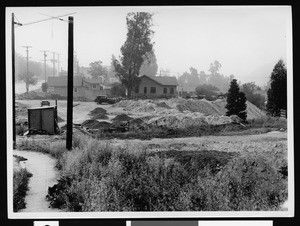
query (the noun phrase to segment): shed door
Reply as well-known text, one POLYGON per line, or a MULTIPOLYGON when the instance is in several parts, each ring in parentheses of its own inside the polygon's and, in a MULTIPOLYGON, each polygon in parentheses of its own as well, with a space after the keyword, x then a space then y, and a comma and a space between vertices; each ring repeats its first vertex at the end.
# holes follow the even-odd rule
POLYGON ((29 122, 30 122, 29 124, 30 130, 41 130, 41 117, 40 110, 29 110, 29 122))
POLYGON ((55 133, 54 120, 54 109, 43 109, 42 112, 42 129, 48 132, 49 133, 55 133))

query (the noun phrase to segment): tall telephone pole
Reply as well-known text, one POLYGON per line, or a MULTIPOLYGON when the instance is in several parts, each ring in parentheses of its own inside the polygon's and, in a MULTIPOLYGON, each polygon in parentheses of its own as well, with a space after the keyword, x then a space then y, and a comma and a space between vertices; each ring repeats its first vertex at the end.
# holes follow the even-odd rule
POLYGON ((44 60, 43 58, 44 64, 44 69, 45 83, 47 82, 46 67, 47 66, 46 63, 47 59, 45 58, 47 58, 47 54, 45 54, 49 51, 45 50, 40 51, 43 52, 44 60))
POLYGON ((74 53, 73 51, 74 47, 73 34, 74 36, 73 29, 74 24, 73 19, 73 17, 69 16, 71 17, 68 17, 68 76, 67 105, 67 125, 66 144, 66 148, 69 150, 73 149, 72 148, 72 139, 73 119, 73 77, 74 71, 73 73, 74 67, 73 68, 74 58, 74 53))
POLYGON ((59 56, 62 54, 57 53, 57 59, 58 67, 58 71, 57 72, 59 77, 60 69, 60 63, 59 56))
MULTIPOLYGON (((21 46, 25 48, 26 48, 26 56, 27 68, 26 72, 27 80, 29 77, 29 69, 28 71, 29 65, 29 48, 32 48, 32 46, 21 46)), ((27 83, 26 86, 27 91, 28 93, 27 83)))

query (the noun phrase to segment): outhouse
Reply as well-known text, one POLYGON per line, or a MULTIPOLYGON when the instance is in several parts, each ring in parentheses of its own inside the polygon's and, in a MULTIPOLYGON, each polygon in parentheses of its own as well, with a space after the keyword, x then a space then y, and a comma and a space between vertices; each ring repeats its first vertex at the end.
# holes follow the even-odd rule
POLYGON ((55 106, 42 106, 44 107, 39 107, 28 109, 28 124, 29 134, 36 134, 34 133, 43 134, 56 134, 59 132, 59 128, 57 122, 57 107, 55 106))

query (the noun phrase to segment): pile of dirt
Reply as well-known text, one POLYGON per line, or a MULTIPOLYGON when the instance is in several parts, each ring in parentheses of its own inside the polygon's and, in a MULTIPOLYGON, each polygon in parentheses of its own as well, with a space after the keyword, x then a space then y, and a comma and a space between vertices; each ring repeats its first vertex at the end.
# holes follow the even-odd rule
POLYGON ((230 117, 221 115, 222 116, 216 115, 208 115, 210 116, 206 116, 205 119, 208 124, 212 125, 229 124, 233 122, 233 121, 230 117))
POLYGON ((137 129, 142 127, 146 127, 146 125, 147 125, 143 119, 139 118, 135 118, 129 121, 129 123, 130 129, 137 129))
POLYGON ((95 110, 90 111, 89 115, 93 116, 101 114, 104 115, 108 114, 107 113, 107 112, 104 108, 98 107, 94 109, 95 110))
POLYGON ((172 108, 163 101, 162 102, 158 102, 156 103, 157 107, 170 109, 172 108))
MULTIPOLYGON (((226 114, 226 100, 220 99, 214 101, 202 100, 185 99, 181 98, 172 98, 167 100, 161 101, 163 100, 123 100, 119 102, 114 105, 116 107, 121 107, 125 110, 134 113, 150 113, 154 115, 159 115, 184 113, 192 112, 205 114, 206 115, 215 115, 220 116, 226 114)), ((261 118, 266 114, 247 100, 247 119, 261 118)), ((228 120, 228 118, 223 118, 219 120, 228 120)))
POLYGON ((136 113, 149 112, 157 114, 165 113, 167 112, 165 111, 172 110, 171 108, 166 102, 158 100, 123 100, 112 106, 119 107, 120 107, 127 111, 132 111, 130 112, 136 113))
POLYGON ((155 117, 149 120, 148 123, 149 125, 153 125, 166 127, 171 128, 186 128, 192 126, 201 126, 206 125, 208 124, 203 116, 199 117, 193 117, 190 115, 182 114, 178 114, 176 115, 168 115, 155 117))
POLYGON ((107 128, 111 126, 112 124, 106 121, 100 121, 98 125, 100 128, 107 128))
POLYGON ((221 115, 219 111, 210 104, 209 101, 199 100, 186 100, 184 103, 175 105, 180 112, 186 111, 195 112, 199 112, 203 113, 207 115, 218 114, 216 115, 221 115))
POLYGON ((107 115, 100 113, 95 115, 91 118, 94 120, 100 119, 105 120, 109 119, 109 117, 107 115))
POLYGON ((128 121, 132 120, 133 118, 125 114, 120 114, 118 115, 114 118, 111 120, 115 122, 128 121))
POLYGON ((87 120, 82 123, 82 126, 92 129, 98 129, 102 126, 100 126, 101 123, 99 121, 91 119, 87 120))

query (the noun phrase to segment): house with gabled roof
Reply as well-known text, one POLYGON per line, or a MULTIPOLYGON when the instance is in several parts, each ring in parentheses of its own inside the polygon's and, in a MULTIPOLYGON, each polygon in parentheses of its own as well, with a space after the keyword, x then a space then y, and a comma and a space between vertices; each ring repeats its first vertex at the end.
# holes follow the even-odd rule
MULTIPOLYGON (((110 91, 110 87, 106 86, 107 85, 102 84, 102 78, 98 79, 86 78, 79 76, 74 76, 73 81, 73 98, 77 98, 81 97, 88 100, 94 100, 97 96, 104 95, 109 95, 110 91)), ((57 77, 49 77, 47 82, 48 86, 48 92, 50 93, 57 94, 63 97, 67 97, 67 76, 61 76, 57 77)))
POLYGON ((176 78, 177 77, 165 76, 153 76, 144 75, 140 76, 140 81, 139 86, 136 87, 133 91, 131 95, 134 97, 141 97, 141 96, 145 97, 149 97, 170 96, 177 96, 177 90, 178 82, 176 78))

